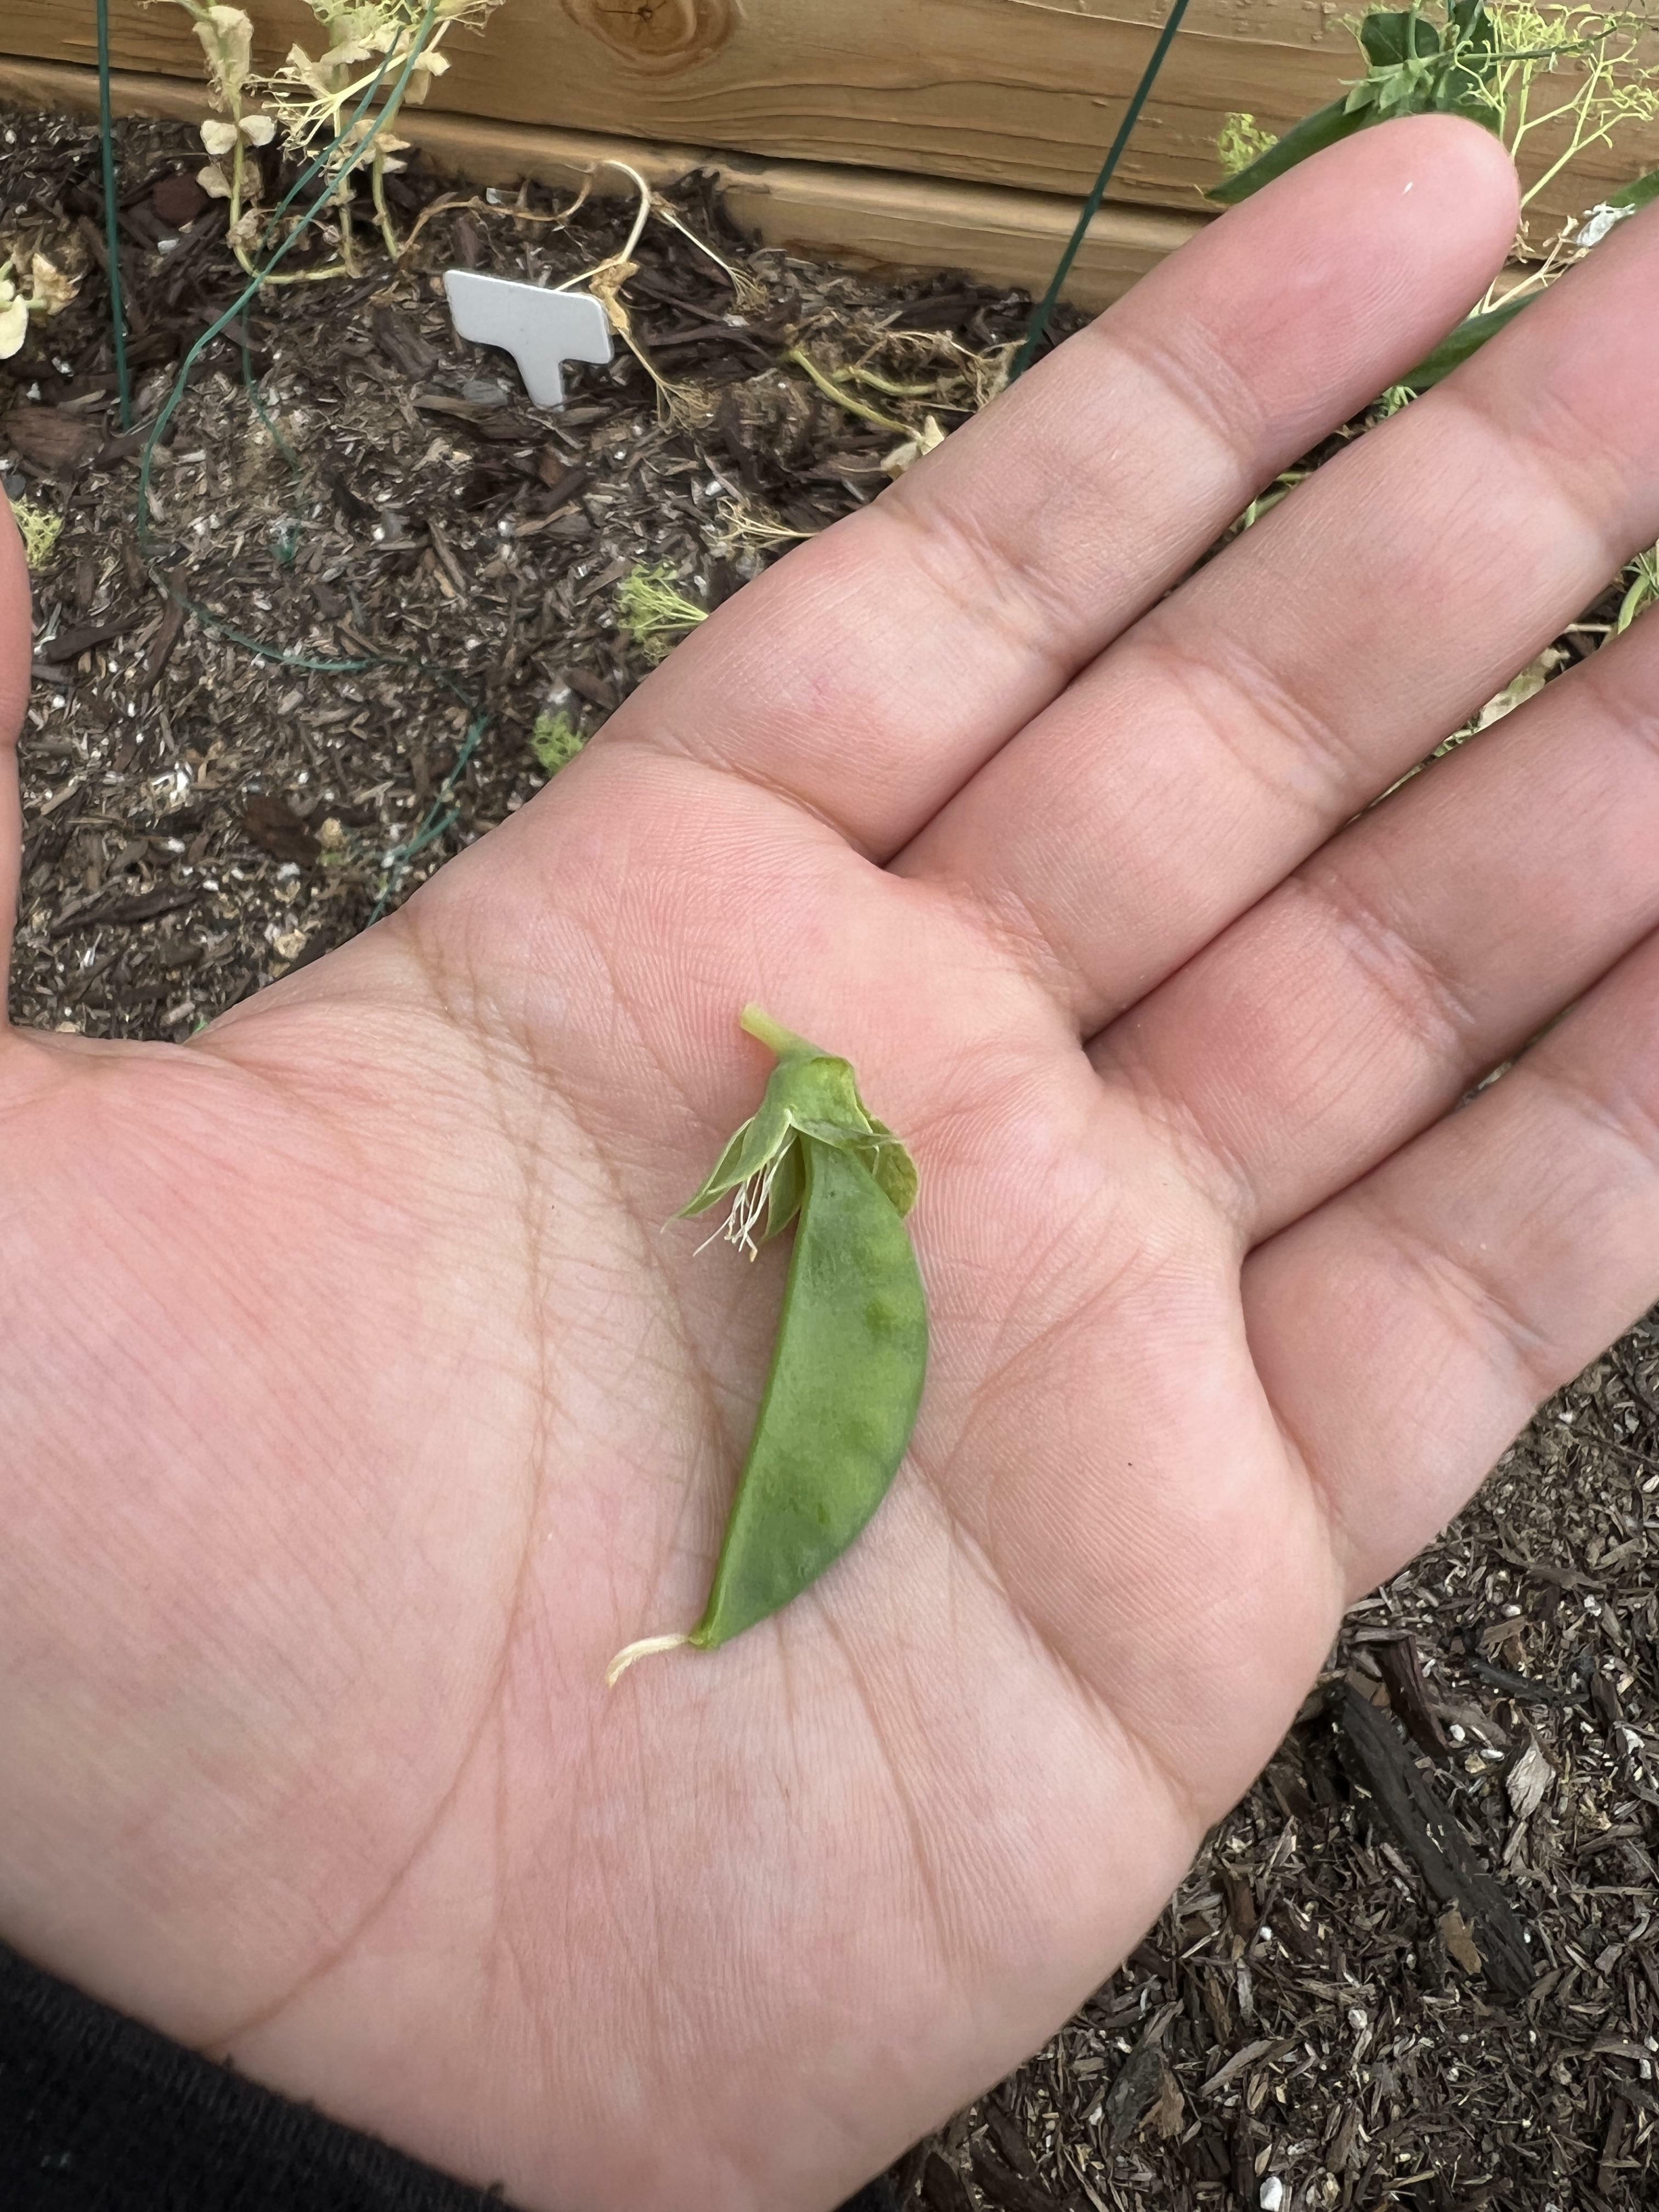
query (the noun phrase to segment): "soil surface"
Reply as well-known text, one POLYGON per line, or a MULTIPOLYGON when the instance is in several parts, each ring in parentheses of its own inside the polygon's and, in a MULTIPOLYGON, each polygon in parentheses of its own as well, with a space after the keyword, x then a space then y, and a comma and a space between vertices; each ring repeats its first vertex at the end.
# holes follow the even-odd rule
MULTIPOLYGON (((139 453, 188 349, 240 293, 221 203, 203 203, 191 132, 140 123, 120 131, 120 215, 138 431, 124 434, 114 407, 96 137, 76 121, 0 115, 0 234, 82 272, 78 299, 0 368, 0 466, 8 492, 63 522, 36 580, 35 678, 23 751, 26 851, 11 1018, 97 1036, 182 1039, 222 1009, 340 942, 531 795, 647 671, 617 594, 643 563, 708 609, 788 544, 875 495, 902 431, 958 421, 1030 307, 952 278, 894 288, 745 246, 695 185, 676 204, 732 274, 662 222, 647 226, 625 295, 641 350, 678 393, 671 417, 638 359, 574 372, 562 412, 531 409, 511 362, 453 337, 437 275, 450 264, 562 279, 622 244, 631 210, 592 203, 564 223, 545 191, 436 209, 396 270, 370 237, 361 277, 270 289, 204 351, 152 466, 146 530, 139 532, 139 453), (787 355, 800 347, 830 379, 852 366, 944 396, 923 400, 849 380, 828 397, 787 355)), ((1352 1613, 1328 1671, 1259 1785, 1213 1836, 1160 1924, 1048 2048, 895 2169, 904 2201, 941 2212, 1263 2208, 1263 2212, 1590 2212, 1659 2203, 1659 1323, 1650 1318, 1547 1407, 1443 1541, 1352 1613)), ((405 234, 440 191, 416 171, 394 181, 393 211, 405 234)), ((1565 634, 1563 659, 1596 648, 1595 628, 1565 634)))

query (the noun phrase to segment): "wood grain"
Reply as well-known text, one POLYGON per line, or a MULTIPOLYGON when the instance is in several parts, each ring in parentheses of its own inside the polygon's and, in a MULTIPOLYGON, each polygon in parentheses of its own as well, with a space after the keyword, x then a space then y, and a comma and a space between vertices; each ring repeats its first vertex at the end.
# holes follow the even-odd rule
POLYGON ((1416 1865, 1436 1900, 1458 1911, 1473 1938, 1486 1978, 1494 1994, 1510 2003, 1526 1997, 1537 1975, 1522 1925, 1504 1885, 1486 1870, 1432 1777, 1420 1767, 1392 1721, 1346 1682, 1338 1681, 1328 1691, 1328 1709, 1335 1723, 1338 1758, 1354 1786, 1365 1794, 1376 1814, 1416 1865))
MULTIPOLYGON (((1073 203, 1053 196, 974 184, 949 184, 878 172, 709 155, 704 149, 569 131, 493 124, 435 111, 413 110, 398 126, 441 170, 483 184, 511 185, 525 175, 566 186, 592 173, 596 190, 624 192, 632 188, 605 161, 625 161, 653 182, 665 183, 702 166, 715 170, 734 221, 769 242, 866 268, 893 271, 959 268, 983 283, 1039 290, 1046 284, 1076 217, 1073 203)), ((1066 296, 1085 309, 1103 307, 1204 225, 1206 216, 1109 207, 1097 219, 1074 268, 1066 296)), ((0 99, 24 106, 93 112, 97 106, 96 72, 84 67, 0 61, 0 99)), ((118 72, 112 80, 117 112, 194 119, 202 112, 194 86, 176 78, 118 72)))
MULTIPOLYGON (((451 36, 452 69, 441 87, 446 110, 490 119, 994 184, 1080 198, 1091 183, 1118 114, 1146 60, 1165 0, 507 0, 483 33, 451 36)), ((1118 176, 1115 199, 1194 210, 1217 172, 1213 143, 1226 112, 1244 109, 1276 131, 1326 101, 1358 73, 1357 49, 1333 0, 1195 0, 1118 176)), ((124 71, 198 77, 199 52, 182 9, 112 0, 114 62, 124 71)), ((93 9, 54 0, 3 0, 0 54, 87 65, 93 61, 93 9)), ((1551 215, 1576 213, 1614 183, 1659 164, 1659 125, 1583 158, 1573 179, 1540 204, 1551 215)), ((316 21, 301 0, 250 0, 263 59, 274 62, 296 37, 316 44, 316 21)))

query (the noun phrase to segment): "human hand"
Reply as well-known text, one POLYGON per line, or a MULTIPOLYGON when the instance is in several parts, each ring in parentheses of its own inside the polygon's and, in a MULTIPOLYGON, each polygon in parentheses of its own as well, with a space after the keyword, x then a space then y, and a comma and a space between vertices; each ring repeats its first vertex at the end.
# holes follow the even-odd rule
MULTIPOLYGON (((1365 133, 1229 216, 876 503, 779 565, 680 648, 550 790, 380 927, 175 1048, 0 1036, 0 1314, 9 1432, 0 1570, 0 1934, 94 1993, 443 2166, 561 2212, 817 2212, 1041 2041, 1139 1937, 1203 1835, 1271 1753, 1352 1598, 1391 1571, 1454 1512, 1533 1407, 1659 1292, 1656 626, 1638 629, 1375 811, 1351 819, 1537 652, 1659 526, 1656 218, 1632 222, 1455 380, 1357 446, 1165 599, 1253 493, 1428 350, 1503 259, 1516 202, 1502 152, 1473 126, 1432 118, 1365 133), (800 1601, 719 1653, 658 1658, 604 1689, 618 1645, 696 1619, 765 1367, 783 1258, 742 1268, 666 1219, 758 1097, 769 1063, 735 1026, 746 999, 853 1062, 921 1170, 915 1230, 933 1309, 933 1363, 911 1458, 856 1549, 800 1601), (1573 1011, 1473 1105, 1455 1102, 1572 1000, 1573 1011)), ((19 836, 7 757, 0 906, 10 914, 19 836)), ((24 681, 27 634, 15 620, 0 684, 24 681)))

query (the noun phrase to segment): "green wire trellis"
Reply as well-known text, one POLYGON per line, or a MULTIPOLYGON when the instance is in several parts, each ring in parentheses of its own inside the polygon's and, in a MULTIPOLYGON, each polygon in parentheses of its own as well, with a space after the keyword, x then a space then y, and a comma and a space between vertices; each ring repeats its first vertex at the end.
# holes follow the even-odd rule
POLYGON ((125 339, 125 316, 120 264, 110 70, 110 40, 107 0, 96 0, 96 18, 103 193, 114 366, 118 386, 120 425, 124 433, 132 428, 132 397, 125 339))
POLYGON ((1092 221, 1099 210, 1115 172, 1171 46, 1189 1, 1174 0, 1170 13, 1094 184, 1045 294, 1035 309, 1024 341, 1010 372, 1009 382, 1015 380, 1032 365, 1065 284, 1092 221))

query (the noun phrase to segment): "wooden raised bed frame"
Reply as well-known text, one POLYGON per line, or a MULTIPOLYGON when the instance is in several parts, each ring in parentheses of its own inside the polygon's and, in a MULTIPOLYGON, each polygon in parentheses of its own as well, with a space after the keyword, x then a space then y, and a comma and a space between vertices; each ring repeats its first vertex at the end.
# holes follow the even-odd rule
MULTIPOLYGON (((526 173, 562 185, 607 154, 661 179, 700 162, 720 172, 736 217, 769 240, 877 267, 962 267, 984 281, 1040 288, 1048 279, 1164 15, 1165 0, 507 0, 481 34, 453 33, 434 107, 406 111, 399 127, 443 167, 484 183, 507 183, 526 173)), ((1267 129, 1283 129, 1358 75, 1357 48, 1330 0, 1195 0, 1078 265, 1070 295, 1081 306, 1103 305, 1206 220, 1202 190, 1216 175, 1215 139, 1228 111, 1248 110, 1267 129)), ((93 0, 4 0, 0 31, 0 99, 83 109, 94 96, 93 0)), ((112 0, 112 56, 119 108, 197 118, 204 112, 198 46, 182 9, 112 0)), ((1573 181, 1540 211, 1561 217, 1659 160, 1658 126, 1580 160, 1573 181)), ((301 0, 246 0, 267 64, 298 37, 315 47, 316 21, 301 0)))

